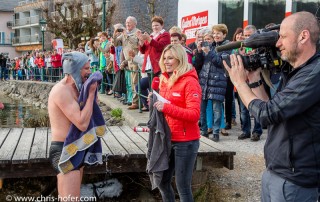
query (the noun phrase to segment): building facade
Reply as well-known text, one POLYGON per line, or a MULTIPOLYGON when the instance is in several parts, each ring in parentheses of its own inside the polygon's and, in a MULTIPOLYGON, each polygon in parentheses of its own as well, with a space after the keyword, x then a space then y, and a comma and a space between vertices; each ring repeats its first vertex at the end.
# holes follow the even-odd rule
POLYGON ((10 58, 14 58, 14 57, 18 56, 18 54, 15 49, 12 45, 12 41, 14 37, 14 31, 12 28, 13 24, 13 20, 14 8, 18 5, 18 1, 16 0, 3 0, 1 1, 0 12, 0 54, 6 55, 10 58))
MULTIPOLYGON (((20 1, 17 7, 14 8, 14 17, 13 28, 15 32, 15 35, 13 39, 13 45, 17 51, 21 53, 37 49, 41 50, 42 48, 43 35, 48 36, 45 32, 45 27, 41 26, 40 21, 42 18, 42 8, 46 7, 52 1, 42 0, 29 0, 25 1, 20 1)), ((49 39, 45 44, 44 49, 48 46, 49 39)))

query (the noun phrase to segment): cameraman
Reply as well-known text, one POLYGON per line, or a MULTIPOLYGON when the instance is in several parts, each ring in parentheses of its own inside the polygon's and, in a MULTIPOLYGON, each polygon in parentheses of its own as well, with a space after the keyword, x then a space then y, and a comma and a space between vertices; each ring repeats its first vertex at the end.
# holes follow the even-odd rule
POLYGON ((286 18, 282 21, 279 33, 280 37, 276 45, 281 50, 281 58, 292 66, 292 71, 287 71, 283 70, 282 80, 279 87, 279 90, 270 101, 261 83, 260 70, 252 72, 246 72, 243 66, 242 60, 240 56, 231 55, 231 69, 224 60, 224 64, 230 75, 232 81, 236 87, 243 102, 255 118, 263 125, 268 127, 268 134, 264 150, 266 167, 262 177, 262 186, 261 199, 263 202, 274 201, 280 202, 285 201, 295 201, 299 202, 308 201, 317 201, 319 195, 318 190, 320 183, 320 90, 320 55, 316 53, 316 46, 319 36, 319 26, 316 17, 312 14, 308 12, 298 12, 286 18), (245 82, 249 79, 249 85, 245 82))

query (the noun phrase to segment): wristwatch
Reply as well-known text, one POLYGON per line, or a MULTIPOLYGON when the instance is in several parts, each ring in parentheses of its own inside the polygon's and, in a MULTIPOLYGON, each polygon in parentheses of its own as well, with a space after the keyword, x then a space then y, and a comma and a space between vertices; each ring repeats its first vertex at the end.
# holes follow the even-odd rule
POLYGON ((259 80, 259 81, 251 83, 250 83, 247 85, 251 88, 255 88, 258 87, 263 84, 262 80, 259 80))

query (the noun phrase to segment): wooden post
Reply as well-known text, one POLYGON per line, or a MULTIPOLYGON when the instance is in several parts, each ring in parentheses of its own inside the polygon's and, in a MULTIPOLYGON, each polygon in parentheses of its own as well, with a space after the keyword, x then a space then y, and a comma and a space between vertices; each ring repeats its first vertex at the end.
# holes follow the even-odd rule
POLYGON ((3 185, 3 180, 4 179, 0 178, 0 191, 2 189, 3 185))
POLYGON ((202 157, 197 157, 196 162, 196 169, 197 171, 201 171, 202 169, 202 157))

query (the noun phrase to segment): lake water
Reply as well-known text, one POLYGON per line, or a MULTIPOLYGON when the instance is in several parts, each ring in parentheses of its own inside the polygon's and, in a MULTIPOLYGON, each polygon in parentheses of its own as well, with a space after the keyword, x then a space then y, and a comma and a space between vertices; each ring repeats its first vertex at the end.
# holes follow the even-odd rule
POLYGON ((25 127, 24 124, 24 120, 28 118, 38 118, 43 117, 47 114, 47 110, 45 109, 41 109, 37 108, 30 104, 25 103, 22 101, 13 99, 5 95, 1 94, 0 95, 0 102, 4 103, 5 108, 2 110, 0 110, 0 128, 25 127))

